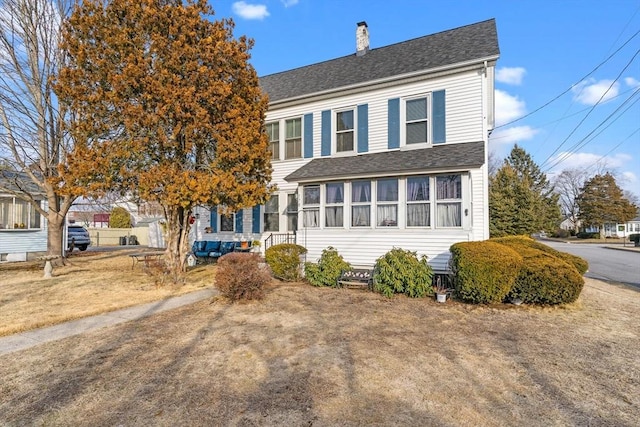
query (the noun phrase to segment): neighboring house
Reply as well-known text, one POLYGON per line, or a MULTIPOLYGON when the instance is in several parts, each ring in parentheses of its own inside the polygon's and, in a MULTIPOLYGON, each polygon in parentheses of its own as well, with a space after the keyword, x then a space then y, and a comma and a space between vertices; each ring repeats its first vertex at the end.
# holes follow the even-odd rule
POLYGON ((308 248, 307 260, 315 261, 328 246, 335 247, 348 262, 360 266, 373 265, 376 259, 395 246, 426 255, 436 271, 447 271, 450 246, 457 242, 489 239, 488 214, 488 176, 487 153, 488 136, 494 125, 494 73, 499 51, 495 20, 481 22, 384 47, 370 49, 367 24, 359 22, 356 32, 357 51, 351 55, 259 78, 260 85, 269 96, 270 103, 265 122, 271 145, 273 170, 272 181, 279 189, 266 205, 243 210, 231 216, 218 215, 217 209, 198 208, 193 238, 200 240, 262 240, 269 244, 271 234, 296 233, 297 243, 308 248))
MULTIPOLYGON (((47 222, 36 210, 31 204, 16 197, 10 190, 6 192, 0 192, 0 261, 24 261, 47 252, 47 222)), ((0 171, 1 187, 19 191, 12 182, 16 176, 14 172, 0 171)), ((29 185, 28 191, 40 202, 42 207, 46 209, 46 201, 43 194, 32 184, 26 184, 29 185)), ((22 183, 29 181, 22 179, 22 183)))

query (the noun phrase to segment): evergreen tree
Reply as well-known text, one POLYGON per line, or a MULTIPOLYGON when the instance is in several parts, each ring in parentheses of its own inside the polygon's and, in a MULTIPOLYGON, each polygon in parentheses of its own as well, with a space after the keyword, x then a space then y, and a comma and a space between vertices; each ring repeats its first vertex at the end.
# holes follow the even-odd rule
POLYGON ((543 230, 548 231, 555 230, 561 220, 560 209, 558 203, 558 195, 553 193, 553 189, 545 175, 526 152, 516 145, 495 175, 489 179, 489 199, 490 233, 492 237, 511 235, 529 234, 543 230))
POLYGON ((623 192, 617 184, 613 175, 607 172, 603 175, 597 175, 587 181, 582 189, 577 201, 580 210, 579 215, 583 227, 594 226, 600 228, 601 237, 604 237, 604 224, 609 223, 624 223, 634 218, 637 214, 638 207, 627 199, 623 197, 623 192))

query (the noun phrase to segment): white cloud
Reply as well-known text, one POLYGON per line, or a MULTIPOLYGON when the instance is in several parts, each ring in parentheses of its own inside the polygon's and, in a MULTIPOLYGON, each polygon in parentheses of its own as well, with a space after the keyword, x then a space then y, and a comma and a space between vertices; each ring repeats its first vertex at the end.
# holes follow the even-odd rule
POLYGON ((534 139, 533 138, 540 131, 529 126, 513 126, 515 127, 502 128, 495 130, 491 135, 489 141, 494 147, 499 144, 502 145, 534 139))
POLYGON ((503 67, 498 69, 497 69, 495 78, 499 82, 507 84, 516 85, 520 85, 526 71, 523 67, 503 67))
POLYGON ((611 80, 604 80, 596 81, 591 79, 587 81, 583 81, 572 87, 572 91, 574 94, 574 100, 575 100, 585 105, 594 105, 599 102, 604 102, 614 98, 619 94, 620 84, 611 80))
POLYGON ((285 7, 286 8, 293 6, 299 3, 299 0, 281 0, 282 3, 285 7))
POLYGON ((630 86, 632 88, 636 88, 640 87, 640 81, 632 77, 626 77, 624 80, 626 85, 630 86))
POLYGON ((258 4, 249 4, 243 1, 233 2, 232 8, 233 12, 241 17, 245 19, 254 20, 261 20, 270 15, 269 14, 266 5, 258 4))
POLYGON ((513 96, 502 90, 495 90, 495 105, 496 125, 499 126, 506 123, 523 116, 526 113, 525 102, 520 100, 517 96, 513 96))

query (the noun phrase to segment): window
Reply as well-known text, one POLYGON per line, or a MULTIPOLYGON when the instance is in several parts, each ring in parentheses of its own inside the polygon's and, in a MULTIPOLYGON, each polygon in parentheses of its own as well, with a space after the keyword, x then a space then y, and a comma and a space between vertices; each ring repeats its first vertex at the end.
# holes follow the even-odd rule
POLYGON ((285 135, 285 159, 302 158, 302 118, 297 118, 295 119, 290 119, 285 121, 286 134, 285 135))
POLYGON ((405 105, 405 132, 406 144, 428 143, 428 97, 421 97, 423 98, 407 99, 405 105))
POLYGON ((0 229, 41 229, 41 222, 40 215, 33 206, 29 203, 13 197, 0 197, 0 229))
POLYGON ((393 226, 397 226, 398 179, 383 179, 377 181, 377 225, 381 227, 393 226))
POLYGON ((319 227, 320 199, 320 185, 303 186, 303 226, 309 228, 319 227))
POLYGON ((462 190, 461 175, 445 175, 436 177, 436 223, 437 227, 461 227, 462 223, 462 190))
POLYGON ((407 227, 424 227, 430 225, 429 183, 429 176, 421 176, 419 177, 411 177, 407 178, 407 227))
POLYGON ((297 231, 298 227, 298 193, 292 193, 287 195, 287 231, 297 231))
POLYGON ((354 227, 367 227, 371 225, 371 181, 355 181, 351 183, 352 195, 352 206, 351 225, 354 227))
POLYGON ((343 227, 344 219, 344 187, 343 183, 331 183, 326 185, 326 195, 325 218, 325 225, 328 227, 343 227))
POLYGON ((234 214, 221 214, 220 217, 220 231, 223 232, 233 232, 234 230, 234 214))
POLYGON ((280 123, 276 122, 266 124, 266 131, 268 135, 269 141, 269 145, 271 153, 271 160, 280 160, 280 146, 279 142, 280 138, 279 133, 279 124, 280 123))
POLYGON ((278 195, 274 194, 267 202, 264 209, 264 231, 279 231, 279 204, 278 195))
POLYGON ((346 111, 338 112, 336 116, 336 152, 354 151, 354 111, 352 110, 346 111))

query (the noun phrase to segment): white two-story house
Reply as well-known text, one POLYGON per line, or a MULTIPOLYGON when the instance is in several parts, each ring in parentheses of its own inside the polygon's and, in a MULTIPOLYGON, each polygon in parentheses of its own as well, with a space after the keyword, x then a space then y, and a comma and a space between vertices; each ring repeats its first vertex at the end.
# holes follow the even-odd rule
POLYGON ((487 148, 488 136, 494 125, 494 71, 499 52, 495 20, 488 20, 380 48, 370 48, 367 23, 358 23, 356 33, 356 51, 351 55, 263 77, 259 80, 270 101, 265 124, 271 142, 273 173, 272 181, 279 188, 266 205, 243 210, 232 216, 219 216, 216 209, 199 209, 195 231, 197 240, 261 240, 268 244, 272 236, 295 232, 296 242, 308 249, 307 259, 314 262, 325 248, 332 246, 352 265, 372 266, 377 258, 395 246, 427 255, 435 271, 446 271, 450 255, 449 248, 455 242, 484 240, 489 237, 487 148))

